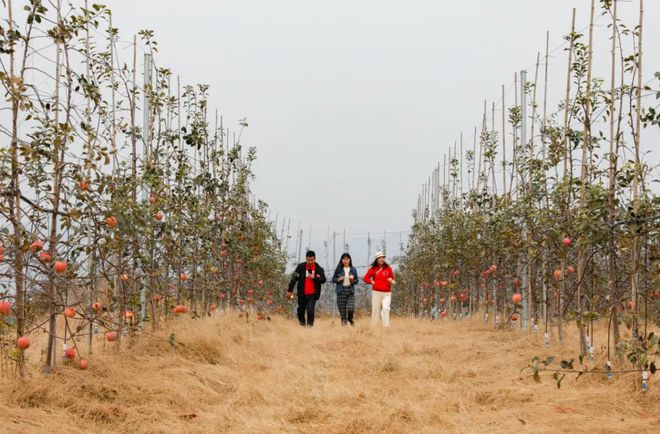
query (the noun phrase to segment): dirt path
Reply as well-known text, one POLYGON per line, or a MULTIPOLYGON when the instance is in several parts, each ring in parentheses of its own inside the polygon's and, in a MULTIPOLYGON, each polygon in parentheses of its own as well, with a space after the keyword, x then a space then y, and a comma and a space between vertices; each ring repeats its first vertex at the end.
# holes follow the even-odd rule
POLYGON ((162 336, 166 338, 173 329, 181 346, 175 355, 166 341, 147 337, 119 355, 103 349, 91 359, 92 367, 87 373, 65 367, 49 379, 35 373, 26 383, 1 379, 0 411, 2 415, 1 432, 142 432, 312 432, 316 433, 419 432, 637 432, 656 432, 660 426, 660 383, 653 377, 648 393, 639 392, 638 376, 630 375, 607 380, 598 375, 566 378, 559 390, 548 374, 539 385, 522 368, 535 355, 574 356, 574 345, 561 349, 544 350, 541 336, 490 330, 477 321, 462 322, 395 319, 390 330, 371 330, 363 319, 355 329, 343 328, 329 319, 320 320, 314 329, 302 329, 284 318, 246 323, 233 315, 211 319, 176 321, 162 336))

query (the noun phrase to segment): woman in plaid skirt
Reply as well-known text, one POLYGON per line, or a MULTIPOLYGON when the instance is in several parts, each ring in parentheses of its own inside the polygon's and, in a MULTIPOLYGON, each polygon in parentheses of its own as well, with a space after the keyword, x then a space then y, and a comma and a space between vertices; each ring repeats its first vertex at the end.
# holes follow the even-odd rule
POLYGON ((341 257, 340 261, 334 273, 332 280, 336 285, 337 303, 342 325, 355 324, 353 319, 355 306, 354 293, 354 285, 359 281, 357 271, 353 266, 350 254, 344 253, 341 257))

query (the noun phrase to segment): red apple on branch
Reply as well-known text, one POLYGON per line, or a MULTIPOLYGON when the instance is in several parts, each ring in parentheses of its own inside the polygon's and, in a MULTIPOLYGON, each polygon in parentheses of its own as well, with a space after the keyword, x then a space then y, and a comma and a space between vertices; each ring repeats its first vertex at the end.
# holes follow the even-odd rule
POLYGON ((70 347, 65 350, 64 354, 67 359, 73 359, 76 357, 76 353, 75 348, 71 347, 70 347))
POLYGON ((32 242, 30 246, 30 250, 34 253, 35 253, 43 249, 43 242, 39 240, 36 240, 32 242))
POLYGON ((116 217, 112 216, 108 216, 107 218, 106 216, 106 222, 107 226, 111 228, 115 228, 118 224, 118 221, 116 217))
POLYGON ((22 336, 17 339, 16 344, 19 349, 23 350, 27 349, 30 345, 30 341, 28 337, 26 336, 22 336))
POLYGON ((11 303, 8 301, 0 301, 0 315, 10 315, 11 313, 11 303))
POLYGON ((40 261, 46 263, 50 262, 52 261, 52 257, 49 252, 41 251, 38 256, 40 261))
POLYGON ((66 261, 56 261, 54 265, 54 271, 60 274, 64 273, 67 271, 68 265, 66 261))

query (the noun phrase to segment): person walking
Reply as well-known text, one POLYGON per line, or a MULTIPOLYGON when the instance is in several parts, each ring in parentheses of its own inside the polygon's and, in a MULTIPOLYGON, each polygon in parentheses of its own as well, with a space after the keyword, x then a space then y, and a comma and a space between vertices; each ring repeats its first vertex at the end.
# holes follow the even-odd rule
POLYGON ((355 307, 354 286, 359 280, 358 272, 353 266, 351 257, 349 253, 343 253, 332 277, 332 282, 336 284, 337 304, 340 315, 341 323, 345 327, 347 324, 354 325, 354 311, 355 307))
POLYGON ((289 283, 288 292, 291 295, 294 287, 297 283, 297 300, 298 302, 297 315, 301 326, 313 326, 314 322, 316 301, 319 300, 321 292, 321 285, 327 281, 323 269, 316 261, 315 252, 310 250, 306 254, 306 261, 299 264, 296 268, 289 283))
POLYGON ((383 327, 389 327, 389 317, 391 301, 391 295, 392 287, 395 283, 393 269, 385 262, 385 255, 382 251, 377 253, 374 260, 364 277, 364 282, 372 285, 372 302, 371 325, 378 325, 380 317, 383 327))

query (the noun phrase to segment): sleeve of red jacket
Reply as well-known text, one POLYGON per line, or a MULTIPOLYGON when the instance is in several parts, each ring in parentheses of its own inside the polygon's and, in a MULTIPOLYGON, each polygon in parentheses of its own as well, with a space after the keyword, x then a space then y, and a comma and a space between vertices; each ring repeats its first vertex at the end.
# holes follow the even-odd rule
POLYGON ((368 284, 369 284, 373 283, 371 282, 373 275, 373 269, 371 268, 369 268, 363 279, 364 282, 368 284))

